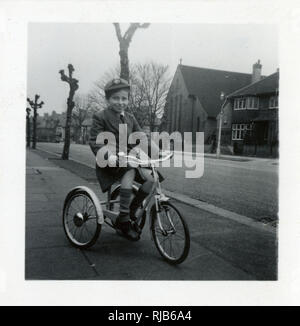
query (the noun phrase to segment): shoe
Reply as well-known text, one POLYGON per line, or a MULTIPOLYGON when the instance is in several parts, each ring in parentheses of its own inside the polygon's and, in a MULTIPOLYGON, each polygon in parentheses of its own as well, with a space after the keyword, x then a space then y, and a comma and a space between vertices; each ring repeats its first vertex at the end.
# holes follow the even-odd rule
POLYGON ((117 219, 115 225, 116 231, 120 234, 124 236, 126 238, 131 241, 138 241, 140 238, 139 233, 135 231, 134 226, 133 228, 132 223, 129 219, 129 221, 120 222, 117 217, 117 219))
POLYGON ((142 232, 142 231, 138 224, 137 219, 136 217, 131 217, 132 226, 135 231, 140 235, 142 232))

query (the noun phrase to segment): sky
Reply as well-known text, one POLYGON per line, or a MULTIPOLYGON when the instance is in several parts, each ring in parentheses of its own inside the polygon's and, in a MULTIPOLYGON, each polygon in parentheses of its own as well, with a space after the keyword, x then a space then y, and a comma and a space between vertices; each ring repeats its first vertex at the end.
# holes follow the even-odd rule
MULTIPOLYGON (((278 58, 278 33, 276 25, 258 24, 162 24, 153 23, 146 29, 139 29, 133 37, 129 50, 129 57, 130 63, 143 63, 152 61, 169 66, 169 75, 173 76, 181 58, 184 65, 248 73, 252 73, 252 66, 259 58, 262 65, 262 74, 267 76, 273 73, 279 67, 278 58)), ((67 70, 67 64, 72 63, 75 69, 73 76, 79 80, 79 88, 76 94, 87 94, 93 87, 94 82, 100 79, 109 70, 119 65, 118 43, 113 24, 93 23, 30 23, 28 27, 27 88, 27 96, 33 99, 35 94, 40 94, 40 100, 46 102, 39 113, 50 113, 54 110, 59 113, 66 111, 66 104, 69 88, 68 84, 60 80, 59 70, 63 69, 67 70)), ((122 34, 126 31, 128 24, 121 24, 122 34)))

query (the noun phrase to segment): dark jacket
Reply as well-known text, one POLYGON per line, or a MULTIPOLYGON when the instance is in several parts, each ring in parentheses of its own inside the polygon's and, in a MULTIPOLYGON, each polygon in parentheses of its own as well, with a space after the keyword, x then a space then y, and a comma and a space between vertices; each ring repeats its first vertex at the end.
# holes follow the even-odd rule
MULTIPOLYGON (((119 138, 119 124, 123 123, 120 118, 120 115, 116 113, 110 109, 106 109, 96 113, 93 116, 92 126, 90 132, 89 144, 95 156, 96 156, 99 149, 105 145, 96 144, 96 140, 99 133, 106 131, 111 132, 115 135, 116 141, 117 152, 118 152, 119 138)), ((126 168, 113 168, 109 167, 101 168, 96 165, 96 172, 102 191, 105 192, 126 172, 126 168)), ((138 123, 133 115, 125 111, 124 121, 127 125, 127 141, 129 135, 134 132, 138 131, 142 131, 138 123)), ((128 150, 133 147, 128 146, 128 150)))

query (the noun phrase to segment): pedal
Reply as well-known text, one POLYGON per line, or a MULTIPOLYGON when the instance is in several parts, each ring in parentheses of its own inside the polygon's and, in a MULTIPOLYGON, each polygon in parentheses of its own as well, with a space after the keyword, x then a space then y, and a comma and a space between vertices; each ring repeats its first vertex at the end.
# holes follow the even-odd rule
POLYGON ((104 210, 103 212, 105 217, 110 219, 113 225, 116 223, 116 220, 119 214, 120 213, 110 211, 108 210, 104 210))

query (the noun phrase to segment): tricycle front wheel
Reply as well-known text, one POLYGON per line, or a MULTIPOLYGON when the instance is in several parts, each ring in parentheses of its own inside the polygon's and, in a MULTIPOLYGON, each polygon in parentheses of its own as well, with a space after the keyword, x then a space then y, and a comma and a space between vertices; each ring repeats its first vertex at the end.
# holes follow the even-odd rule
POLYGON ((157 249, 163 258, 169 263, 174 265, 182 263, 188 255, 190 247, 190 236, 187 224, 178 210, 174 205, 167 201, 167 202, 160 203, 160 208, 158 213, 155 204, 151 207, 151 228, 153 239, 157 249))

